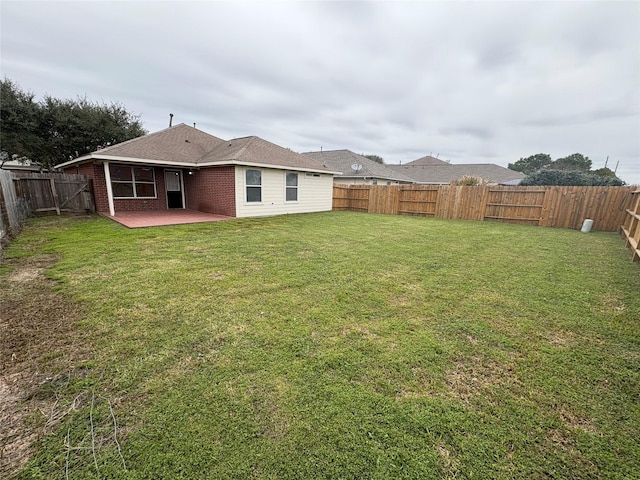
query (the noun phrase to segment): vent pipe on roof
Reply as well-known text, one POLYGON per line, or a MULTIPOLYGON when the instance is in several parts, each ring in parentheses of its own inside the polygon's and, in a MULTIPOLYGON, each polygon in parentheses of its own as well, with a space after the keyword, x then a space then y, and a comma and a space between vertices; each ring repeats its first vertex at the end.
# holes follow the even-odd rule
POLYGON ((172 113, 169 114, 170 118, 169 123, 169 127, 173 126, 172 125, 172 121, 174 114, 172 113))
POLYGON ((194 130, 196 127, 196 122, 194 122, 193 124, 194 130))

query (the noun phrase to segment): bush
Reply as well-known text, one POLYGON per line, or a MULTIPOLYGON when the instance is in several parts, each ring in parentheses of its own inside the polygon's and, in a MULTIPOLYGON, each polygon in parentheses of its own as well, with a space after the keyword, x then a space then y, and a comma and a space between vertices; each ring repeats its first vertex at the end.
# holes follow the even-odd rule
POLYGON ((620 186, 625 185, 623 181, 616 177, 601 176, 593 173, 588 173, 575 171, 541 170, 524 178, 519 185, 526 186, 620 186))
POLYGON ((476 176, 469 175, 465 175, 457 180, 451 181, 451 185, 458 186, 468 186, 487 185, 488 181, 476 176))

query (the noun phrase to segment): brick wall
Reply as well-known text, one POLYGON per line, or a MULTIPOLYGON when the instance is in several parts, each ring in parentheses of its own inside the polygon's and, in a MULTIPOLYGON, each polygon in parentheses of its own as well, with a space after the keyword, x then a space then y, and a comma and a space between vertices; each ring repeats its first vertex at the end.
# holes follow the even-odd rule
MULTIPOLYGON (((185 190, 186 208, 211 213, 235 217, 236 213, 235 194, 235 167, 231 166, 211 167, 193 171, 193 175, 188 175, 186 171, 183 171, 185 190)), ((155 174, 157 198, 151 199, 114 199, 115 211, 152 210, 163 210, 167 209, 164 169, 155 167, 155 174)), ((85 175, 93 180, 96 211, 104 213, 109 213, 104 166, 100 163, 87 163, 64 169, 64 173, 79 174, 85 175)))
MULTIPOLYGON (((114 199, 114 207, 116 212, 121 211, 152 210, 163 210, 167 209, 165 184, 164 179, 164 170, 159 168, 155 168, 156 192, 158 197, 154 198, 124 199, 114 199)), ((103 163, 86 163, 81 165, 71 167, 64 169, 64 173, 75 174, 81 174, 93 179, 94 195, 95 199, 96 211, 103 213, 109 213, 109 208, 107 195, 106 182, 103 163)))
POLYGON ((233 217, 236 217, 235 192, 235 166, 225 166, 223 167, 211 167, 193 171, 193 175, 184 174, 186 199, 186 207, 190 209, 233 217))
POLYGON ((104 169, 103 164, 85 163, 80 165, 69 167, 62 170, 67 174, 80 174, 92 179, 93 181, 94 196, 96 211, 101 212, 109 212, 105 178, 104 173, 104 169))

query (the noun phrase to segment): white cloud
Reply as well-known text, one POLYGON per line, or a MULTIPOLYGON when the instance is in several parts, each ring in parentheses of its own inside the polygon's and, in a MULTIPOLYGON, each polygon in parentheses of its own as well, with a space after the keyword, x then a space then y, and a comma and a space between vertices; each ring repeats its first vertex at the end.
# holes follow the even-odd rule
POLYGON ((66 98, 86 95, 90 100, 119 102, 138 114, 151 132, 167 126, 169 113, 175 113, 174 122, 197 123, 198 127, 222 138, 255 134, 298 151, 342 148, 381 155, 389 162, 409 161, 430 153, 455 162, 494 162, 502 165, 541 151, 555 158, 579 151, 600 166, 609 154, 611 167, 620 162, 619 172, 626 181, 640 183, 640 4, 633 2, 480 3, 408 2, 38 2, 1 2, 1 73, 41 97, 45 94, 66 98))

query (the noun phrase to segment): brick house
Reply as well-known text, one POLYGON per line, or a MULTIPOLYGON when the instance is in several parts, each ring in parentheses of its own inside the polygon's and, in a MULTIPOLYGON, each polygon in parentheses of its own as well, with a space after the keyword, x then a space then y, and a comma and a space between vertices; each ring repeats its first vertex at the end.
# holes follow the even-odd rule
POLYGON ((154 133, 95 151, 88 155, 59 164, 56 168, 67 173, 82 174, 92 179, 97 211, 112 216, 117 212, 154 210, 187 209, 232 217, 245 217, 323 211, 331 210, 333 177, 337 172, 312 159, 254 136, 234 139, 226 141, 184 124, 180 124, 154 133))

